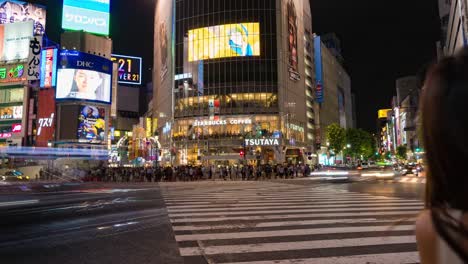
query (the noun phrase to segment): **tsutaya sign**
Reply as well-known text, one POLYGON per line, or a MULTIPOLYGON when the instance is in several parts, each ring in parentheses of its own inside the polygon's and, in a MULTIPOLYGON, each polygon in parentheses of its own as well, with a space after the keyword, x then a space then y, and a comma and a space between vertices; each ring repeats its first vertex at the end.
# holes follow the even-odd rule
POLYGON ((273 138, 269 139, 245 139, 245 146, 280 146, 279 139, 276 138, 273 138))
POLYGON ((214 126, 229 125, 227 124, 234 125, 243 125, 252 124, 252 120, 250 119, 233 119, 229 120, 198 120, 194 122, 193 126, 214 126))

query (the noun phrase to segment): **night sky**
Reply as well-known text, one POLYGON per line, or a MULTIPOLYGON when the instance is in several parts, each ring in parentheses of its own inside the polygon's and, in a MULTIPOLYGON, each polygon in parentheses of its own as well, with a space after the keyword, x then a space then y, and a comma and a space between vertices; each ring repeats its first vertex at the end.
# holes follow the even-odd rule
MULTIPOLYGON (((352 80, 352 90, 356 95, 358 126, 373 132, 376 128, 377 109, 390 107, 392 97, 395 93, 395 80, 400 77, 415 74, 426 64, 435 60, 436 54, 435 43, 440 37, 437 0, 398 0, 386 1, 364 0, 312 0, 311 4, 313 20, 313 31, 319 34, 330 32, 335 32, 341 40, 345 66, 352 80)), ((119 54, 144 57, 144 64, 143 81, 149 81, 150 73, 149 69, 152 65, 154 0, 111 0, 111 35, 114 45, 114 52, 119 54)), ((47 36, 58 43, 60 36, 60 25, 62 0, 37 0, 32 2, 47 4, 48 11, 47 18, 47 36)))

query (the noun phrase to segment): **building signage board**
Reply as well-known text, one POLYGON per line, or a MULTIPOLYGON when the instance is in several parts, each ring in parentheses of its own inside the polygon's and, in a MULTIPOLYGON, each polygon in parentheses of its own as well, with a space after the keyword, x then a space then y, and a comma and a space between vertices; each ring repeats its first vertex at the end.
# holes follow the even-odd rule
POLYGON ((314 54, 315 66, 316 88, 316 102, 319 103, 323 103, 324 101, 323 73, 322 66, 321 40, 322 39, 318 36, 314 38, 314 54))
POLYGON ((77 51, 63 50, 59 56, 59 68, 57 72, 57 78, 56 99, 65 100, 82 100, 110 104, 111 102, 111 95, 113 63, 108 59, 98 56, 77 51))
POLYGON ((109 36, 110 12, 110 0, 64 0, 63 5, 62 28, 70 30, 82 30, 86 32, 109 36))
POLYGON ((41 76, 40 81, 40 87, 43 88, 51 88, 56 86, 57 71, 57 67, 58 49, 54 48, 49 48, 42 51, 41 65, 40 76, 41 76))
POLYGON ((18 61, 16 60, 24 61, 28 59, 29 55, 29 48, 30 40, 33 36, 33 21, 28 21, 26 22, 19 22, 12 24, 5 24, 0 25, 0 60, 9 62, 10 61, 18 61))
POLYGON ((0 119, 3 120, 18 120, 23 118, 23 107, 21 104, 20 106, 16 106, 4 107, 0 108, 0 119))
POLYGON ((195 127, 200 126, 213 126, 232 125, 243 125, 252 124, 252 120, 250 119, 233 119, 229 120, 198 120, 193 123, 194 128, 195 127))
POLYGON ((263 139, 245 139, 245 146, 279 146, 280 144, 280 140, 276 138, 265 138, 267 139, 261 138, 263 139))
POLYGON ((22 130, 22 124, 13 124, 12 127, 12 133, 20 133, 22 130))
POLYGON ((25 72, 25 65, 23 64, 10 64, 8 65, 1 65, 0 68, 0 83, 4 83, 17 82, 26 81, 27 79, 25 72))
POLYGON ((80 142, 84 142, 99 143, 104 142, 105 138, 105 126, 106 128, 105 119, 105 108, 100 108, 93 106, 88 105, 84 106, 81 106, 79 118, 78 134, 78 138, 80 142))
POLYGON ((141 85, 142 81, 141 79, 142 75, 142 57, 136 57, 113 54, 111 60, 118 63, 118 83, 124 84, 141 85))
POLYGON ((2 8, 0 11, 0 24, 5 24, 21 22, 26 21, 32 21, 34 25, 34 35, 42 35, 45 33, 46 19, 46 9, 43 5, 32 4, 24 1, 12 0, 0 0, 0 7, 2 8))
POLYGON ((35 36, 30 40, 29 47, 30 48, 29 53, 28 64, 27 77, 28 81, 37 80, 39 79, 40 75, 41 60, 42 40, 42 36, 35 36))
POLYGON ((48 147, 48 142, 54 140, 55 126, 55 100, 54 95, 55 91, 52 89, 41 89, 38 93, 37 119, 36 142, 37 147, 48 147))

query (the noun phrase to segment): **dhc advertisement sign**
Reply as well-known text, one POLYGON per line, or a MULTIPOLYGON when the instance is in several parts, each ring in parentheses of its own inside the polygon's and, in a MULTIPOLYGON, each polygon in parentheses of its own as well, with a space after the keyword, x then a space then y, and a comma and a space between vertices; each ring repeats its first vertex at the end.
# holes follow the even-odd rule
POLYGON ((113 68, 111 60, 98 56, 75 51, 64 50, 60 52, 59 59, 59 68, 57 71, 57 79, 56 98, 60 100, 74 100, 95 101, 93 102, 111 104, 112 70, 113 68))
POLYGON ((70 30, 81 30, 92 33, 109 36, 110 6, 110 0, 64 0, 62 22, 62 28, 70 30))

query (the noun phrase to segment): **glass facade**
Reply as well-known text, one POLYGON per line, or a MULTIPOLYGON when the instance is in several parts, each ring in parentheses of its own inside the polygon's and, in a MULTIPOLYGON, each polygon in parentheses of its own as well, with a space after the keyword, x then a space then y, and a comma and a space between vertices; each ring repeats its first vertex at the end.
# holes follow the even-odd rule
POLYGON ((181 0, 176 2, 175 70, 175 74, 190 74, 191 78, 176 80, 175 109, 175 118, 210 115, 209 100, 218 100, 220 105, 217 114, 226 115, 234 115, 250 113, 278 113, 277 80, 277 57, 275 0, 248 1, 216 0, 181 0), (196 45, 194 43, 194 32, 198 33, 196 45))

